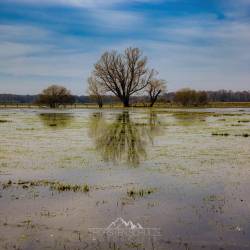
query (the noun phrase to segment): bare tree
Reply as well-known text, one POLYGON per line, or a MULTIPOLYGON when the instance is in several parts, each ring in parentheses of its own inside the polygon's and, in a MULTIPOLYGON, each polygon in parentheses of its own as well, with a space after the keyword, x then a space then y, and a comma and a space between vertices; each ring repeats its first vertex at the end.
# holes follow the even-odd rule
POLYGON ((38 105, 39 104, 43 104, 51 106, 49 107, 51 108, 55 108, 59 106, 60 105, 72 104, 74 102, 74 98, 71 94, 71 92, 64 87, 62 86, 54 85, 52 85, 42 91, 37 100, 38 105))
POLYGON ((96 83, 104 87, 107 92, 111 92, 120 99, 125 107, 129 107, 130 98, 133 94, 137 93, 145 88, 150 82, 154 74, 154 70, 149 70, 146 66, 147 62, 147 58, 142 56, 142 52, 137 48, 127 48, 124 53, 125 54, 120 54, 115 51, 109 52, 105 52, 101 57, 99 61, 94 65, 94 69, 92 73, 92 76, 96 83))
POLYGON ((103 96, 105 93, 106 92, 104 87, 103 86, 103 85, 98 84, 98 83, 93 76, 88 78, 88 91, 90 96, 95 100, 96 100, 97 104, 98 104, 99 108, 102 108, 103 104, 103 96))
POLYGON ((153 106, 157 99, 159 95, 165 93, 166 89, 166 82, 165 80, 157 79, 152 79, 149 84, 148 84, 146 88, 146 92, 148 93, 150 100, 150 107, 154 107, 153 106))

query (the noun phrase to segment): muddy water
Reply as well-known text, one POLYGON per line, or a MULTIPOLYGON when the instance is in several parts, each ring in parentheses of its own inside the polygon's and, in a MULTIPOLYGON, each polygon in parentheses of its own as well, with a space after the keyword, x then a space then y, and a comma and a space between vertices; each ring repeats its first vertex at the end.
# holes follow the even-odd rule
POLYGON ((39 110, 0 110, 0 249, 171 249, 250 249, 250 136, 250 109, 162 110, 132 109, 128 110, 67 110, 61 111, 39 110), (106 236, 101 232, 93 234, 93 228, 106 228, 120 216, 126 221, 131 220, 134 224, 138 223, 144 228, 157 229, 157 236, 152 229, 148 235, 142 230, 140 237, 131 234, 106 236), (86 192, 53 189, 48 185, 42 185, 43 181, 57 182, 74 185, 88 185, 90 191, 86 192), (38 185, 29 185, 33 182, 40 181, 38 185))

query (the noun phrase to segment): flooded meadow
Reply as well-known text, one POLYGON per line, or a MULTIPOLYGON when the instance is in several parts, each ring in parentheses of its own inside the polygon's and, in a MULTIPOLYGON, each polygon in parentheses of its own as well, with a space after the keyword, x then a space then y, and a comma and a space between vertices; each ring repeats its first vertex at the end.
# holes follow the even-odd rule
POLYGON ((225 249, 250 249, 250 109, 139 109, 84 109, 66 110, 28 109, 0 109, 0 249, 225 249), (93 229, 105 229, 118 218, 140 225, 145 229, 157 229, 158 235, 147 234, 140 237, 119 235, 115 237, 93 233, 93 229))

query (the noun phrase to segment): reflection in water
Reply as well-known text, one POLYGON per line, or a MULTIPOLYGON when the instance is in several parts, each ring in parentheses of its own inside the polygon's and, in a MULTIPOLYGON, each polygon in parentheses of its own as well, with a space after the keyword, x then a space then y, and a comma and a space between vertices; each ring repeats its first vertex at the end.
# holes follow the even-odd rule
POLYGON ((44 125, 44 126, 51 127, 60 128, 64 128, 70 125, 73 119, 73 117, 71 114, 67 113, 40 113, 39 116, 44 125))
POLYGON ((175 118, 177 124, 181 126, 191 126, 201 124, 207 121, 206 120, 206 119, 209 115, 209 113, 205 114, 207 113, 189 112, 183 112, 178 113, 173 113, 173 117, 175 118))
POLYGON ((96 150, 101 153, 102 158, 106 161, 114 161, 112 162, 124 161, 130 165, 138 165, 141 159, 146 159, 146 146, 149 141, 153 142, 153 136, 156 135, 159 125, 156 114, 150 113, 148 123, 135 123, 130 117, 129 112, 124 112, 118 114, 114 122, 110 123, 103 117, 102 113, 96 113, 92 115, 90 129, 90 134, 95 140, 96 150))
POLYGON ((148 121, 148 126, 149 126, 147 130, 144 131, 148 133, 147 134, 150 139, 152 144, 153 144, 153 139, 154 137, 163 133, 161 125, 159 119, 157 117, 157 113, 153 111, 150 111, 148 121))

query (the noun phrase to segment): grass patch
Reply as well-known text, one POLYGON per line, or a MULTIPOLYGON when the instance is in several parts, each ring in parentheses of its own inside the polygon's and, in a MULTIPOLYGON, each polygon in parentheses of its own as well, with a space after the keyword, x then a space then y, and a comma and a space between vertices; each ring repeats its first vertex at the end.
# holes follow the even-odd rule
POLYGON ((247 138, 245 137, 250 137, 250 134, 246 133, 242 133, 244 134, 237 134, 234 136, 239 136, 243 137, 247 138))
POLYGON ((238 114, 230 113, 222 113, 220 114, 214 114, 213 117, 218 117, 229 116, 227 117, 233 116, 231 117, 237 116, 241 116, 244 114, 240 114, 236 113, 238 114))
POLYGON ((73 184, 69 184, 57 182, 52 184, 51 183, 50 187, 52 190, 56 190, 60 192, 62 191, 66 191, 81 192, 89 192, 90 189, 88 185, 87 184, 81 185, 73 184))
POLYGON ((2 188, 5 189, 11 186, 12 185, 12 181, 10 180, 7 182, 2 184, 2 188))
POLYGON ((31 187, 38 186, 48 186, 51 190, 55 190, 61 192, 65 191, 82 192, 89 192, 90 190, 90 189, 89 185, 85 184, 81 185, 75 184, 70 184, 57 181, 42 180, 34 181, 23 181, 19 180, 18 182, 13 182, 10 180, 7 182, 2 184, 2 187, 3 189, 8 188, 13 185, 22 186, 23 189, 27 189, 31 187))
POLYGON ((213 195, 215 194, 211 195, 210 195, 203 198, 203 201, 206 202, 210 202, 221 201, 225 201, 225 198, 224 197, 219 195, 213 195))
POLYGON ((229 133, 219 133, 216 132, 212 133, 212 136, 229 136, 229 133))
POLYGON ((133 198, 137 197, 141 197, 149 195, 155 192, 157 190, 154 188, 148 188, 142 189, 144 188, 138 189, 133 188, 129 190, 127 190, 127 194, 129 197, 133 197, 133 198))
POLYGON ((246 119, 241 119, 243 120, 238 120, 238 123, 246 123, 250 122, 250 120, 246 119))
POLYGON ((10 122, 10 121, 2 119, 0 119, 0 123, 5 123, 10 122))

